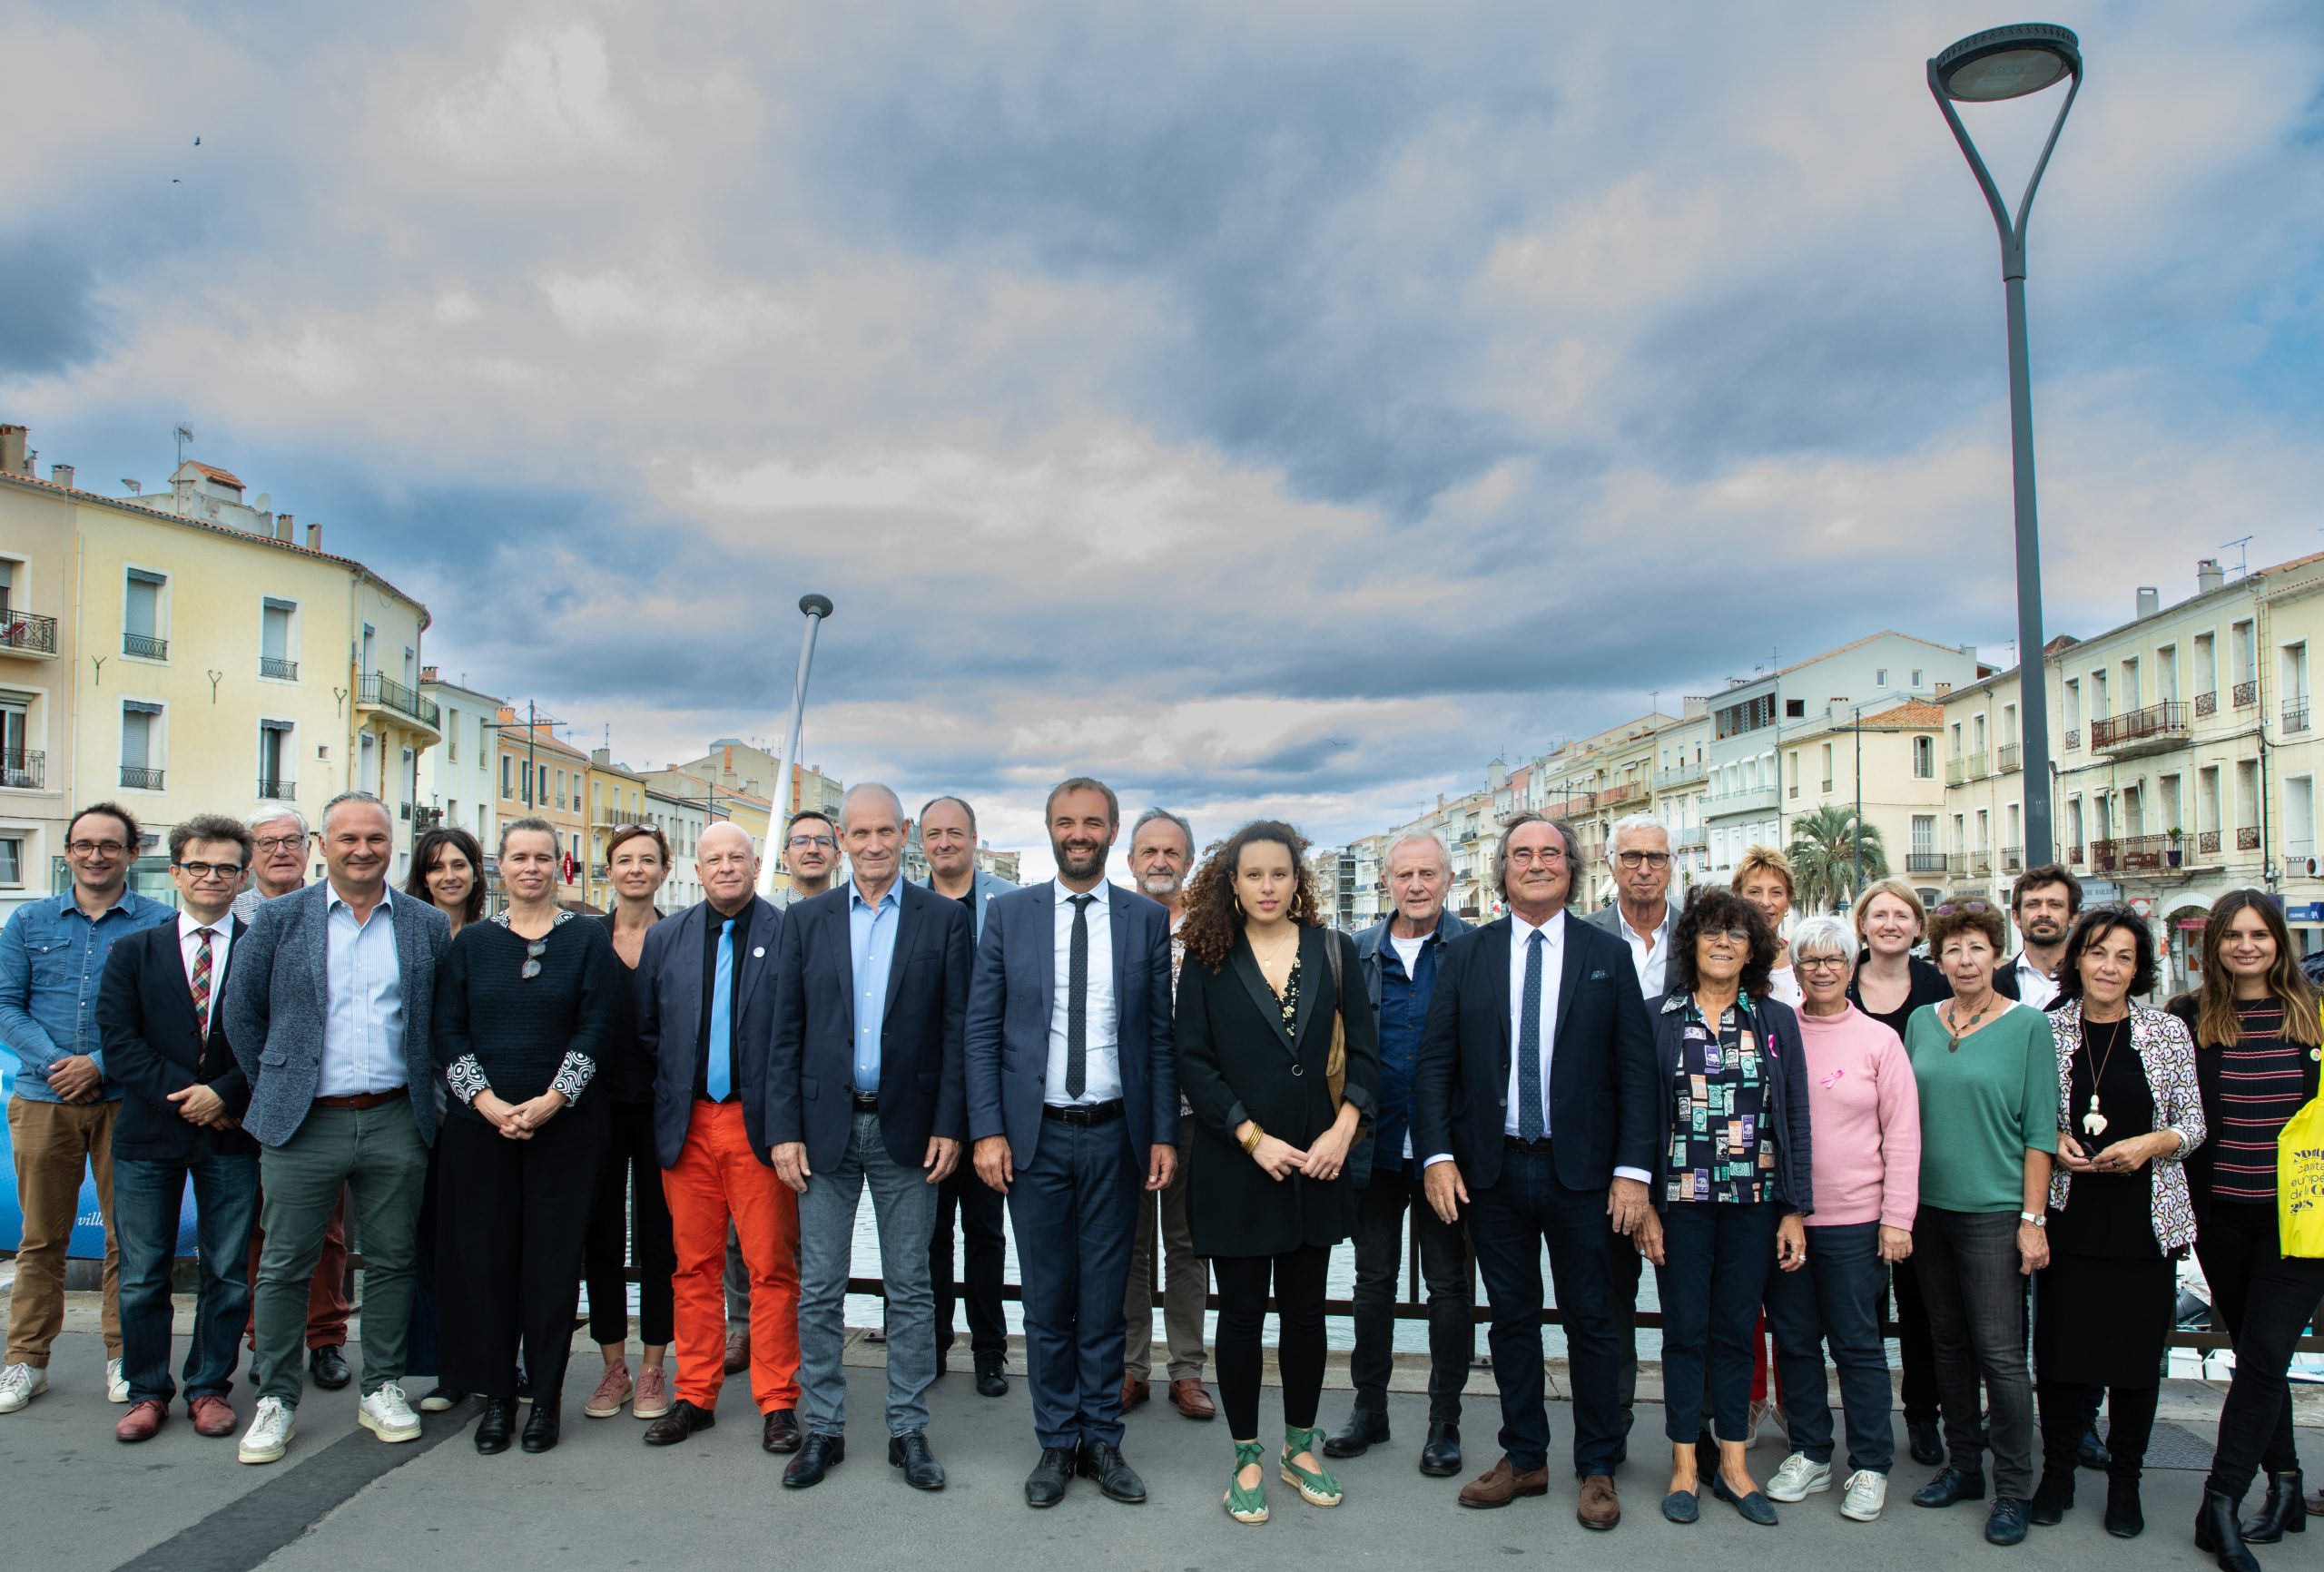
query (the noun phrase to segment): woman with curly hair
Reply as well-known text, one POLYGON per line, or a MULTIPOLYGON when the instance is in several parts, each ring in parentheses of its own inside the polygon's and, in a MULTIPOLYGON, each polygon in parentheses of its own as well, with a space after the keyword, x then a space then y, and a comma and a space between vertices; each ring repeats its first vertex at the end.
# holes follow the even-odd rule
POLYGON ((1214 1263, 1221 1304, 1215 1358, 1237 1465, 1224 1502, 1237 1522, 1265 1521, 1264 1447, 1258 1438, 1262 1327, 1272 1282, 1280 1323, 1278 1356, 1285 1426, 1279 1476, 1313 1506, 1336 1507, 1344 1492, 1319 1459, 1324 1434, 1315 1424, 1324 1364, 1325 1274, 1331 1248, 1353 1233, 1358 1195, 1344 1171, 1361 1121, 1374 1111, 1379 1072, 1377 1034, 1352 939, 1324 928, 1304 855, 1308 843, 1286 824, 1261 820, 1236 831, 1190 881, 1180 934, 1186 952, 1176 1004, 1177 1078, 1196 1122, 1189 1162, 1189 1222, 1196 1253, 1214 1263))

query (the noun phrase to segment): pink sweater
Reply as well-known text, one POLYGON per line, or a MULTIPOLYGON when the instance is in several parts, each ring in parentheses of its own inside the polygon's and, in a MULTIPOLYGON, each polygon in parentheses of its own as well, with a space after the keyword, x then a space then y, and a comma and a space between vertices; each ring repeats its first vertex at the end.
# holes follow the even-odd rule
POLYGON ((1809 1226, 1878 1223, 1909 1230, 1917 1210, 1920 1146, 1917 1091, 1909 1060, 1896 1035, 1851 1005, 1837 1017, 1798 1013, 1809 1083, 1815 1210, 1809 1226))

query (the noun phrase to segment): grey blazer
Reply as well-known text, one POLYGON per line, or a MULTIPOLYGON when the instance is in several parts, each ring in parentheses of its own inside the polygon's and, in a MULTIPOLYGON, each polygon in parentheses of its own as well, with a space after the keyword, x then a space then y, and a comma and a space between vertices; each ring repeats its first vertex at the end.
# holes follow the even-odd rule
MULTIPOLYGON (((330 887, 326 879, 262 904, 233 947, 222 1003, 229 1040, 251 1091, 242 1127, 264 1146, 281 1147, 300 1128, 316 1095, 330 1000, 326 922, 330 887)), ((432 1145, 440 1115, 432 1067, 431 1013, 437 965, 451 943, 448 919, 430 904, 391 889, 386 893, 398 951, 406 1063, 410 1074, 409 1106, 423 1141, 432 1145)))
MULTIPOLYGON (((998 896, 1019 888, 1000 876, 980 869, 973 876, 973 888, 977 899, 972 909, 973 925, 970 937, 972 945, 980 940, 990 903, 998 896)), ((933 889, 932 879, 922 882, 921 888, 933 889)))

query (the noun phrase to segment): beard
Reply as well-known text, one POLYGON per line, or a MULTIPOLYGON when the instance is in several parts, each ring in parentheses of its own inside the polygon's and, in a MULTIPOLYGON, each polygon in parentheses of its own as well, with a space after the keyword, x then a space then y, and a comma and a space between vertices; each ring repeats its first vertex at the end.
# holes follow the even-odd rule
POLYGON ((1141 874, 1137 882, 1142 892, 1155 899, 1162 899, 1176 894, 1182 888, 1183 880, 1176 872, 1167 870, 1141 874))
POLYGON ((1053 855, 1059 871, 1068 877, 1079 879, 1093 877, 1102 871, 1108 849, 1104 842, 1068 842, 1052 840, 1053 855))
POLYGON ((2046 918, 2034 918, 2023 925, 2024 935, 2028 941, 2044 946, 2057 942, 2066 932, 2065 925, 2061 921, 2046 918))

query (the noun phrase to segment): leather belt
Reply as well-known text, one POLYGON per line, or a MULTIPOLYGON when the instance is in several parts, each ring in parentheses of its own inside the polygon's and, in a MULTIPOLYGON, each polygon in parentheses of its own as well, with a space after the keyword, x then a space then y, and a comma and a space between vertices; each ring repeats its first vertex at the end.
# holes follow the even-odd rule
POLYGON ((856 1112, 876 1112, 880 1105, 878 1094, 852 1091, 853 1107, 856 1112))
POLYGON ((1125 1104, 1120 1098, 1095 1104, 1067 1105, 1043 1105, 1042 1115, 1045 1119, 1086 1126, 1102 1124, 1122 1117, 1125 1112, 1125 1104))
POLYGON ((344 1096, 316 1096, 311 1100, 314 1106, 343 1110, 364 1111, 409 1095, 409 1086, 399 1086, 383 1091, 344 1096))
POLYGON ((1551 1139, 1546 1136, 1531 1141, 1504 1135, 1504 1149, 1531 1153, 1546 1153, 1551 1149, 1551 1139))

